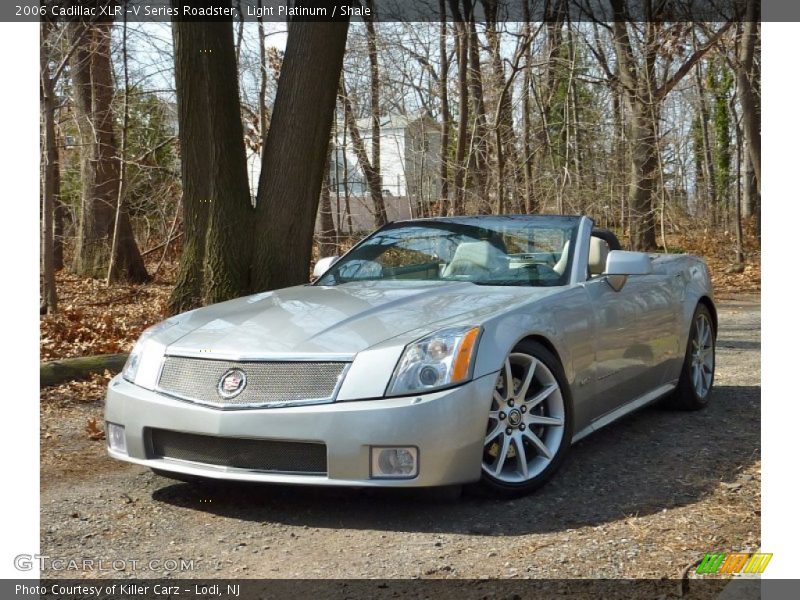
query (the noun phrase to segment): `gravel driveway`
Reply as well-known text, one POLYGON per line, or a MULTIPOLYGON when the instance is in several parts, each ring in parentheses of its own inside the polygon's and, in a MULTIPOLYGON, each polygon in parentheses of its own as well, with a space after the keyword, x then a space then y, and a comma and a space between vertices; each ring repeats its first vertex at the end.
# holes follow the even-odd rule
POLYGON ((68 559, 104 559, 107 570, 48 571, 48 577, 164 577, 367 577, 374 578, 417 577, 501 578, 512 577, 677 577, 708 550, 755 550, 760 542, 760 310, 759 296, 740 296, 719 301, 720 324, 716 386, 711 406, 701 413, 678 413, 650 407, 600 431, 574 446, 560 473, 541 491, 523 499, 499 501, 467 495, 457 500, 433 497, 425 492, 370 491, 245 485, 207 487, 173 482, 142 468, 107 459, 102 441, 91 441, 85 430, 89 418, 102 424, 102 398, 42 405, 41 554, 68 559), (192 571, 108 569, 111 560, 139 561, 182 559, 194 561, 192 571))

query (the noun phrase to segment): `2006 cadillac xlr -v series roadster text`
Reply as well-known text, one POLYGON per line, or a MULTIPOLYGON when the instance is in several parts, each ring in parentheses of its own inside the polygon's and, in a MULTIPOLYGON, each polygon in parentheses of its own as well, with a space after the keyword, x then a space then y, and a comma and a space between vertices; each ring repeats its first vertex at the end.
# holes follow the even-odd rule
POLYGON ((708 402, 713 383, 717 321, 708 269, 701 259, 690 256, 625 252, 611 232, 594 227, 591 218, 564 216, 476 216, 393 222, 367 237, 343 257, 323 259, 315 269, 315 283, 245 297, 178 315, 144 332, 122 372, 110 382, 106 404, 108 450, 113 457, 144 465, 169 476, 320 485, 373 486, 438 486, 476 482, 498 493, 525 493, 542 484, 555 472, 573 442, 637 408, 658 400, 680 409, 700 409, 708 402))

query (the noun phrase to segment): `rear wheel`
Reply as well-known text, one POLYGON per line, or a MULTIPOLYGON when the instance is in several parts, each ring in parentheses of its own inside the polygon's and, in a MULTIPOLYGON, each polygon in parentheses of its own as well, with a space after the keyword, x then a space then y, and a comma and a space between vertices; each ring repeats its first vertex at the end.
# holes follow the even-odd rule
POLYGON ((665 399, 664 404, 667 408, 682 410, 698 410, 704 408, 708 404, 713 386, 715 369, 715 349, 716 333, 710 311, 704 304, 699 304, 695 310, 681 374, 676 388, 672 394, 665 399))
POLYGON ((487 425, 482 464, 482 486, 496 494, 511 496, 527 494, 541 486, 555 473, 569 448, 572 434, 572 413, 570 392, 560 362, 547 348, 537 342, 521 342, 506 359, 497 380, 487 425))

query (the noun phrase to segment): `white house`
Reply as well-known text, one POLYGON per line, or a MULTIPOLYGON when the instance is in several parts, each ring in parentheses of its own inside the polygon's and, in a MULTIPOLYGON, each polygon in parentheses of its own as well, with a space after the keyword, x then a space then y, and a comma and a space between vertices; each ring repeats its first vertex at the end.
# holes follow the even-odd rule
MULTIPOLYGON (((439 124, 430 117, 411 117, 400 115, 382 117, 380 125, 380 137, 382 193, 389 220, 407 219, 418 216, 420 205, 429 203, 437 197, 441 133, 439 124)), ((331 200, 334 222, 345 225, 346 198, 349 202, 354 231, 368 231, 374 228, 373 207, 366 181, 358 162, 349 131, 340 130, 336 136, 336 145, 332 152, 330 177, 331 185, 331 200)), ((370 117, 356 121, 368 156, 371 160, 372 130, 372 121, 370 117)))
MULTIPOLYGON (((418 217, 419 207, 438 199, 441 131, 439 123, 429 117, 414 117, 391 115, 382 118, 380 139, 382 191, 389 221, 418 217)), ((334 222, 346 232, 351 221, 355 232, 371 231, 374 227, 373 206, 366 181, 354 150, 350 133, 341 127, 336 136, 336 144, 332 151, 330 166, 331 202, 334 222), (349 203, 350 219, 345 218, 349 203)), ((247 164, 251 195, 255 200, 261 168, 261 156, 247 147, 247 164)), ((371 159, 372 129, 371 117, 356 121, 369 159, 371 159)))

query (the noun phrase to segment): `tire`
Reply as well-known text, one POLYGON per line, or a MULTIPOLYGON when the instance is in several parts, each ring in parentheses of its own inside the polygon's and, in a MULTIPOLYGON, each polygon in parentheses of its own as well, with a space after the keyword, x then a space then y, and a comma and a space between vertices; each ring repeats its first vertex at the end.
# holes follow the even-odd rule
POLYGON ((705 408, 709 402, 714 382, 716 333, 712 316, 707 306, 701 303, 696 307, 691 324, 684 361, 676 389, 664 399, 663 404, 667 408, 677 410, 695 411, 705 408))
POLYGON ((492 398, 482 459, 482 470, 479 489, 494 496, 515 497, 531 493, 543 485, 558 469, 571 445, 573 421, 571 393, 560 361, 542 344, 531 341, 523 341, 518 344, 504 361, 492 398), (520 446, 526 460, 520 460, 520 446), (513 385, 508 386, 509 373, 513 385))

